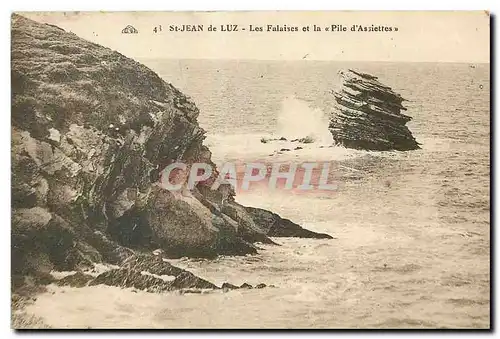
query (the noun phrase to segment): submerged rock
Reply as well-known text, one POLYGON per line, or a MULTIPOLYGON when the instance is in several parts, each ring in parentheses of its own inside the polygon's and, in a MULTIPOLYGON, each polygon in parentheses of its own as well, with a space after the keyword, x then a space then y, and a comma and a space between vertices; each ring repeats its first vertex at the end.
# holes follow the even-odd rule
POLYGON ((262 137, 260 140, 261 143, 267 143, 273 141, 288 141, 288 139, 284 137, 276 138, 268 138, 262 137))
POLYGON ((303 138, 299 138, 291 140, 293 142, 297 142, 307 144, 314 143, 315 141, 314 137, 310 136, 307 136, 303 138))
POLYGON ((382 151, 397 150, 402 151, 420 149, 419 145, 406 125, 413 118, 400 112, 407 109, 401 104, 405 100, 400 94, 396 93, 389 87, 379 82, 377 77, 349 69, 349 71, 339 71, 342 83, 339 91, 333 93, 336 103, 329 127, 335 142, 348 148, 382 151))

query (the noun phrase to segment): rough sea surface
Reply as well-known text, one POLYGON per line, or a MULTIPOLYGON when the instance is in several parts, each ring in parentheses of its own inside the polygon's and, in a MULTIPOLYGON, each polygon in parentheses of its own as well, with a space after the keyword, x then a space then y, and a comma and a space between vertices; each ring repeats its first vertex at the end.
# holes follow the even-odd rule
POLYGON ((43 318, 46 323, 54 327, 259 328, 488 328, 490 324, 490 111, 489 64, 403 63, 343 63, 302 61, 298 62, 171 60, 142 60, 163 78, 194 99, 201 112, 199 120, 208 135, 205 144, 211 148, 215 162, 238 161, 294 162, 329 161, 335 164, 332 176, 338 183, 337 191, 294 194, 281 190, 256 189, 239 193, 236 200, 247 205, 269 209, 312 230, 329 233, 337 239, 329 240, 275 238, 280 247, 263 245, 259 255, 243 257, 221 257, 216 260, 179 259, 172 262, 216 283, 274 284, 276 288, 186 295, 172 294, 157 295, 106 287, 72 288, 52 288, 52 293, 42 294, 28 310, 43 318), (333 96, 329 93, 338 86, 337 70, 348 67, 372 74, 406 98, 407 114, 414 118, 407 126, 422 145, 422 150, 406 152, 365 152, 332 147, 326 118, 331 111, 333 96), (302 137, 314 134, 316 143, 301 145, 305 149, 275 154, 279 149, 298 146, 287 141, 263 144, 261 137, 302 137))

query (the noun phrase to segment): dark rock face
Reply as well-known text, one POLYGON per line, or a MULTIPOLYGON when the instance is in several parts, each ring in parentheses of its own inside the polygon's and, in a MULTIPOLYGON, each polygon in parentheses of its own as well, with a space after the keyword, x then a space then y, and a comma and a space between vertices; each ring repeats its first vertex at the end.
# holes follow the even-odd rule
POLYGON ((250 214, 255 223, 262 229, 265 230, 266 234, 271 237, 298 237, 305 238, 328 239, 332 239, 333 237, 327 234, 322 233, 318 233, 305 229, 289 220, 290 219, 285 219, 276 214, 260 208, 245 207, 246 211, 250 214))
POLYGON ((223 283, 221 287, 223 289, 231 290, 238 289, 239 287, 229 283, 223 283))
POLYGON ((152 274, 160 276, 167 275, 176 277, 181 274, 184 270, 174 266, 167 262, 163 260, 161 256, 153 256, 146 254, 138 254, 130 257, 123 263, 122 267, 123 269, 139 271, 139 272, 146 271, 152 274))
POLYGON ((57 285, 62 286, 82 287, 86 286, 89 282, 95 278, 91 275, 82 273, 83 272, 76 272, 76 273, 65 277, 57 281, 57 285))
POLYGON ((250 284, 246 283, 244 283, 238 288, 245 289, 251 289, 253 288, 250 284))
POLYGON ((236 222, 237 234, 244 239, 249 242, 259 242, 267 244, 277 244, 268 238, 268 234, 267 230, 261 228, 261 226, 257 224, 251 215, 250 215, 245 207, 233 201, 227 202, 222 206, 222 212, 227 216, 236 222))
MULTIPOLYGON (((128 259, 136 253, 161 248, 169 256, 213 257, 220 254, 229 255, 255 254, 257 250, 252 242, 274 243, 268 238, 268 230, 264 230, 243 207, 231 201, 221 202, 222 193, 207 188, 210 179, 191 190, 172 192, 161 188, 160 173, 167 164, 177 161, 188 165, 198 162, 212 164, 214 176, 218 173, 211 160, 211 152, 202 144, 206 134, 199 126, 197 120, 199 111, 193 102, 146 67, 114 51, 84 40, 59 28, 35 22, 18 15, 12 15, 12 121, 12 275, 28 275, 38 271, 86 269, 99 262, 128 266, 107 274, 97 280, 125 286, 154 286, 162 290, 166 285, 153 276, 140 275, 144 267, 132 267, 128 259)), ((190 275, 186 275, 175 284, 199 286, 190 275)))
POLYGON ((407 109, 401 104, 405 99, 388 87, 379 82, 377 77, 352 70, 340 72, 342 84, 341 89, 333 94, 336 102, 335 110, 329 126, 335 142, 349 148, 381 151, 398 150, 403 151, 419 149, 419 144, 405 125, 413 118, 400 112, 407 109))
POLYGON ((148 292, 161 292, 170 290, 170 283, 163 280, 163 279, 145 274, 139 271, 122 269, 114 269, 109 271, 108 271, 101 274, 91 281, 89 282, 89 286, 100 285, 100 284, 124 288, 135 288, 140 290, 144 290, 148 292))
POLYGON ((85 240, 98 251, 102 256, 104 262, 112 264, 118 265, 122 263, 128 258, 134 254, 134 251, 126 247, 120 245, 115 241, 110 240, 106 235, 99 231, 96 231, 91 234, 86 236, 85 240))
POLYGON ((171 286, 174 288, 185 288, 208 289, 218 289, 218 287, 211 283, 194 275, 194 274, 190 272, 184 271, 176 277, 171 286))

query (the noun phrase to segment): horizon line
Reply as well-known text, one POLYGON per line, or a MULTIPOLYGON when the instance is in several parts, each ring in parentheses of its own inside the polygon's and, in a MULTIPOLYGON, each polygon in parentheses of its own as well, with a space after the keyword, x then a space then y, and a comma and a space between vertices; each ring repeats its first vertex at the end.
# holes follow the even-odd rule
POLYGON ((472 61, 418 61, 398 60, 394 61, 380 60, 336 60, 314 59, 286 59, 282 60, 278 59, 269 59, 235 58, 185 58, 163 57, 131 57, 136 59, 159 60, 170 60, 174 61, 177 60, 200 61, 240 61, 263 62, 331 62, 336 62, 355 63, 359 62, 378 63, 435 63, 458 64, 479 64, 484 65, 491 64, 491 61, 486 62, 472 61))

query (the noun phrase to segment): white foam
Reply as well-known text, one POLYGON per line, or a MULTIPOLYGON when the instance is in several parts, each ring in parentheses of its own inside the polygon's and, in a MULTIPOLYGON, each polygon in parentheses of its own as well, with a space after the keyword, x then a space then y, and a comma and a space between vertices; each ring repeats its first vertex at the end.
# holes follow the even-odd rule
POLYGON ((237 160, 244 161, 254 161, 259 160, 271 162, 286 161, 300 162, 317 161, 339 161, 369 154, 365 151, 354 150, 338 146, 334 146, 330 143, 324 144, 318 142, 307 144, 288 140, 284 141, 270 141, 264 144, 259 140, 263 137, 271 139, 278 138, 274 135, 240 134, 226 135, 208 135, 205 144, 212 150, 212 160, 219 166, 225 162, 237 160), (287 148, 290 151, 280 151, 287 148), (296 150, 297 146, 302 148, 296 150))
POLYGON ((300 100, 292 96, 285 98, 282 103, 282 109, 278 116, 278 124, 277 133, 282 136, 286 137, 287 139, 292 140, 297 138, 312 137, 315 142, 322 144, 331 144, 333 141, 331 133, 328 129, 329 122, 329 118, 320 108, 311 108, 306 101, 300 100))

